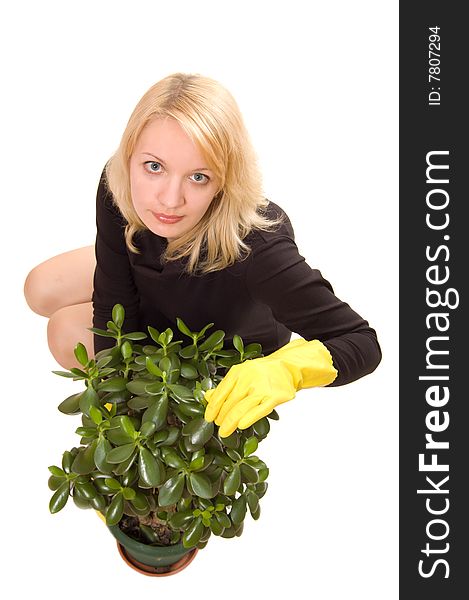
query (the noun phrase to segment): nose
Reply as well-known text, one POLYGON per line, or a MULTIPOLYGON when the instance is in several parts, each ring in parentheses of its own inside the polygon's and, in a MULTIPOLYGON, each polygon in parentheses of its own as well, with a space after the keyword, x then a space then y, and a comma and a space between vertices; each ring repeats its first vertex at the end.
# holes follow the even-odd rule
POLYGON ((176 178, 168 178, 165 185, 157 194, 157 199, 162 207, 170 209, 178 208, 184 204, 184 198, 183 187, 180 181, 176 178))

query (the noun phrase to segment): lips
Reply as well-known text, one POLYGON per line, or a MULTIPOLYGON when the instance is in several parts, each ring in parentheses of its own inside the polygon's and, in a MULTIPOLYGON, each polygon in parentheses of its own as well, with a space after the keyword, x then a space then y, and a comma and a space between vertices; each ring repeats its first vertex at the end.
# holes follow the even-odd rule
POLYGON ((184 217, 182 216, 172 215, 168 215, 161 213, 153 213, 155 212, 151 213, 162 223, 167 224, 173 224, 178 222, 184 217))

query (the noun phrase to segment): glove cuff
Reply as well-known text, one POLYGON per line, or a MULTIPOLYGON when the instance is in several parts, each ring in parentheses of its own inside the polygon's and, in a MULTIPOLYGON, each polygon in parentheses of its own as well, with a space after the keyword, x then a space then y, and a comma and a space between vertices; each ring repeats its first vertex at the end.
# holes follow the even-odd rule
POLYGON ((293 378, 293 383, 297 391, 301 389, 328 385, 334 381, 338 374, 338 372, 333 365, 332 355, 324 344, 318 340, 308 341, 304 340, 294 340, 276 352, 277 356, 286 366, 293 378))

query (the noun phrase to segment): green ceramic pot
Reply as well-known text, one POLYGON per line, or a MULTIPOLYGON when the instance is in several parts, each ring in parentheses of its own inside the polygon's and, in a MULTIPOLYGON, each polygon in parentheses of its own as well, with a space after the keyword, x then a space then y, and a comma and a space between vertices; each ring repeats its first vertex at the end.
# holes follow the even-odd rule
POLYGON ((133 557, 139 562, 152 567, 165 567, 173 565, 187 554, 193 551, 193 548, 184 548, 182 542, 171 546, 151 546, 137 541, 123 533, 117 524, 113 526, 108 526, 109 531, 126 550, 133 557))

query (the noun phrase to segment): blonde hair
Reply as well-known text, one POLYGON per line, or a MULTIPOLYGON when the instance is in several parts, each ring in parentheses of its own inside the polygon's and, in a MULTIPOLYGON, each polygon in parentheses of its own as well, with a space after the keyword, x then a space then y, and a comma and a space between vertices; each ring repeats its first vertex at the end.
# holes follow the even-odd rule
POLYGON ((162 258, 164 262, 187 258, 185 269, 190 275, 196 272, 205 273, 224 269, 250 253, 250 247, 242 240, 254 229, 269 230, 283 222, 282 216, 270 221, 262 212, 269 204, 262 191, 262 180, 256 156, 237 104, 232 95, 218 81, 196 74, 175 73, 166 77, 155 84, 143 95, 131 115, 117 150, 106 165, 107 185, 113 196, 114 201, 127 222, 125 233, 126 244, 132 252, 139 252, 133 241, 135 233, 147 228, 136 214, 131 198, 129 168, 129 162, 139 136, 145 126, 154 119, 168 116, 176 119, 185 132, 198 147, 220 183, 217 192, 203 217, 193 229, 180 237, 169 242, 162 258))

